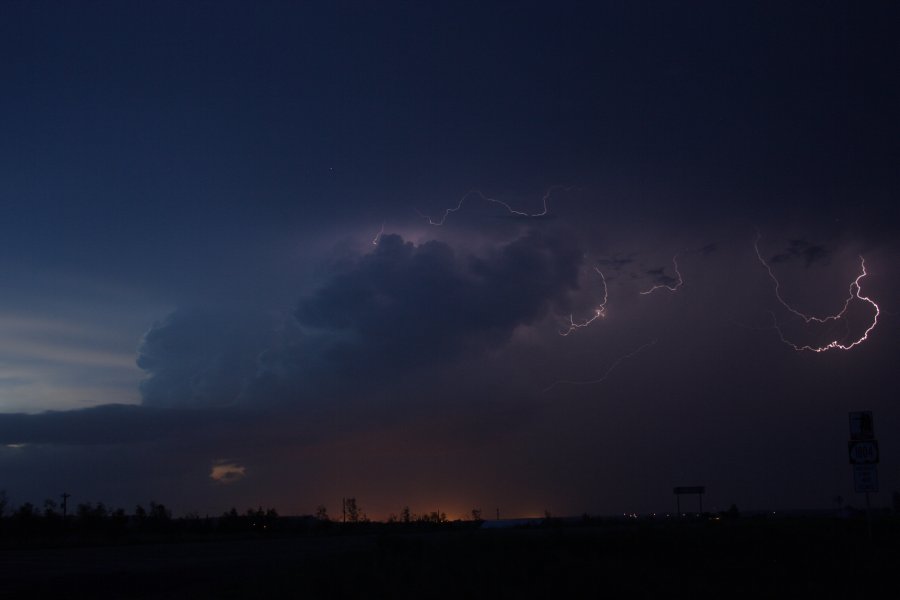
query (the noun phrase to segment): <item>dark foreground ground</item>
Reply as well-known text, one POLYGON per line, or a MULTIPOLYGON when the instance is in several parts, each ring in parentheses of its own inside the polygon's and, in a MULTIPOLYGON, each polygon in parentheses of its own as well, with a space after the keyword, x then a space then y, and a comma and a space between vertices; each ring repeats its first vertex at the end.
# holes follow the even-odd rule
POLYGON ((865 521, 822 519, 741 519, 733 522, 627 523, 500 530, 467 529, 425 532, 351 533, 260 538, 220 538, 180 542, 164 541, 81 547, 7 548, 0 551, 0 598, 219 598, 258 597, 324 598, 347 597, 398 598, 453 597, 461 598, 672 597, 734 597, 900 598, 900 527, 896 521, 882 520, 875 524, 873 543, 867 543, 865 521))

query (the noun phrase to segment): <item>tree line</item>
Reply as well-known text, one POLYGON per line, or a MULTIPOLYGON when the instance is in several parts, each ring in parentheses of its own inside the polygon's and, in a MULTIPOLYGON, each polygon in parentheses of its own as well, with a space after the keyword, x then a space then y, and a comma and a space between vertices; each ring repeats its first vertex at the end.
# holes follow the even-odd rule
MULTIPOLYGON (((383 522, 371 521, 355 497, 342 498, 340 515, 330 515, 325 505, 319 505, 313 515, 294 517, 281 517, 275 508, 251 507, 242 512, 234 507, 218 516, 201 515, 195 511, 173 518, 172 511, 164 504, 152 500, 147 506, 139 504, 130 512, 120 507, 113 507, 100 502, 82 502, 72 505, 69 494, 60 494, 61 501, 46 499, 40 507, 28 501, 16 507, 11 506, 6 492, 0 489, 0 537, 19 541, 35 538, 71 537, 120 538, 131 535, 236 534, 266 535, 281 532, 293 532, 314 533, 318 531, 353 531, 361 528, 430 527, 447 526, 451 523, 444 512, 435 511, 416 514, 407 505, 383 522)), ((477 524, 481 522, 481 511, 473 508, 471 520, 455 520, 455 524, 477 524)))

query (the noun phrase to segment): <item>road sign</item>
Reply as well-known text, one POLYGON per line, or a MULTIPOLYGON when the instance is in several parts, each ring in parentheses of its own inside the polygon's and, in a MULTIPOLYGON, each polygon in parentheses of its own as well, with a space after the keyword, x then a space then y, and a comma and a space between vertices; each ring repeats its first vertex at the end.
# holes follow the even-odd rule
POLYGON ((849 413, 849 417, 850 439, 855 441, 874 440, 874 421, 872 411, 859 411, 849 413))
POLYGON ((876 440, 868 441, 852 441, 848 442, 849 455, 850 463, 856 465, 877 464, 879 460, 878 444, 876 440))
POLYGON ((700 512, 703 513, 702 501, 705 490, 705 486, 679 486, 672 489, 676 497, 676 502, 677 514, 681 517, 680 500, 680 496, 683 494, 697 494, 699 499, 699 504, 700 512))
POLYGON ((877 465, 854 465, 854 480, 856 493, 879 492, 878 486, 877 465))

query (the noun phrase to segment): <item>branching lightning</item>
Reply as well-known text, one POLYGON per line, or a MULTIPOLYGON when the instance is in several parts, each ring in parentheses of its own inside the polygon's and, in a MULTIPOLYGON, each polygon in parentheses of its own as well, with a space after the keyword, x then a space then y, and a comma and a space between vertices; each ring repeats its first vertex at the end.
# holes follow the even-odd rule
POLYGON ((437 220, 416 210, 417 213, 431 225, 436 226, 442 226, 451 214, 460 211, 468 198, 475 196, 486 202, 497 204, 501 206, 511 215, 521 217, 543 217, 548 215, 550 211, 549 202, 554 192, 561 190, 567 192, 577 188, 558 185, 549 188, 542 197, 542 209, 540 212, 532 213, 516 210, 506 202, 502 200, 488 196, 479 190, 471 190, 462 196, 456 206, 446 209, 441 217, 437 220))
POLYGON ((606 370, 600 378, 589 380, 560 380, 553 383, 541 391, 545 393, 559 385, 573 385, 578 386, 599 384, 605 381, 619 366, 622 362, 631 358, 642 352, 647 348, 656 344, 658 340, 654 339, 637 348, 631 352, 615 360, 606 370))
POLYGON ((594 310, 594 315, 580 322, 576 322, 571 314, 569 316, 569 324, 568 329, 558 332, 563 336, 567 336, 573 333, 577 330, 588 326, 596 320, 606 316, 606 306, 608 298, 608 289, 605 277, 598 267, 594 266, 594 270, 600 277, 603 284, 603 300, 594 310))
POLYGON ((806 324, 813 323, 823 324, 843 320, 849 336, 849 325, 846 320, 846 315, 852 301, 857 299, 871 305, 875 311, 871 323, 859 338, 849 343, 838 339, 834 339, 823 345, 817 346, 806 344, 797 344, 786 338, 774 314, 772 314, 775 329, 783 342, 797 351, 810 351, 819 353, 834 349, 849 350, 867 340, 869 333, 875 329, 881 312, 878 304, 869 297, 861 295, 861 280, 868 275, 864 258, 860 256, 860 273, 851 283, 849 287, 849 294, 839 312, 831 315, 820 317, 801 312, 783 299, 780 292, 780 283, 771 267, 762 256, 759 247, 760 233, 753 244, 759 262, 765 267, 774 286, 775 295, 779 302, 790 312, 803 320, 806 324))
POLYGON ((675 292, 683 285, 684 281, 677 262, 677 253, 672 259, 675 273, 677 277, 676 283, 674 285, 662 284, 657 284, 651 287, 650 289, 640 292, 640 295, 648 295, 660 289, 666 289, 671 292, 675 292))

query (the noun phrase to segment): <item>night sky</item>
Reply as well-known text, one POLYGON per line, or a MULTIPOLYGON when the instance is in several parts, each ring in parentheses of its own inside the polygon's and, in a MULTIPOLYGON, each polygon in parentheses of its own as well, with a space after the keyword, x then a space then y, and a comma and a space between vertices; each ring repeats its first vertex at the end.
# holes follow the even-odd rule
POLYGON ((847 457, 848 411, 872 410, 881 450, 879 505, 900 489, 900 411, 896 389, 900 351, 900 53, 897 42, 900 4, 874 2, 2 2, 0 13, 0 482, 14 505, 72 493, 71 503, 100 501, 128 509, 155 499, 180 512, 218 514, 232 506, 275 506, 282 514, 339 513, 341 497, 354 497, 369 516, 441 510, 454 519, 476 508, 506 516, 673 511, 673 485, 705 485, 710 509, 834 508, 836 495, 859 506, 847 457))

